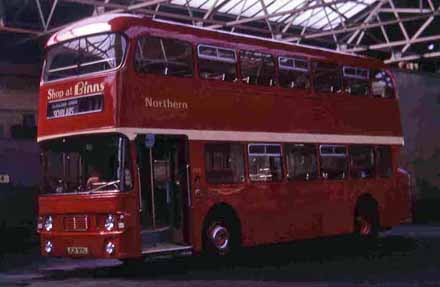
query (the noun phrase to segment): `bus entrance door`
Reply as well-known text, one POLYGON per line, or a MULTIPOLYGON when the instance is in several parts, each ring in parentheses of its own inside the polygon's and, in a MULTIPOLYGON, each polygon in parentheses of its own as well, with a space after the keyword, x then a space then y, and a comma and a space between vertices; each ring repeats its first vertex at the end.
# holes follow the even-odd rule
POLYGON ((186 137, 182 136, 155 135, 153 140, 147 138, 150 136, 145 136, 145 143, 149 141, 154 141, 154 143, 145 144, 139 159, 142 163, 140 167, 141 195, 142 208, 141 215, 142 228, 141 235, 143 253, 149 253, 167 251, 171 249, 184 247, 187 240, 186 228, 185 227, 187 221, 185 215, 188 214, 186 202, 187 202, 188 190, 187 150, 188 141, 186 137))

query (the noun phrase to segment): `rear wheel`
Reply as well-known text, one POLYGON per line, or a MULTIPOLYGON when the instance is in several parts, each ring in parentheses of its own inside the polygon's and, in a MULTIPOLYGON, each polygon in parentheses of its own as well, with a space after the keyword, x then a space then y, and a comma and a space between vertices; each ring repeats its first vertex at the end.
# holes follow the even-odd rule
POLYGON ((379 216, 378 212, 377 203, 373 201, 369 201, 360 204, 356 211, 355 218, 355 233, 358 237, 363 238, 375 238, 378 236, 380 224, 379 221, 379 216))

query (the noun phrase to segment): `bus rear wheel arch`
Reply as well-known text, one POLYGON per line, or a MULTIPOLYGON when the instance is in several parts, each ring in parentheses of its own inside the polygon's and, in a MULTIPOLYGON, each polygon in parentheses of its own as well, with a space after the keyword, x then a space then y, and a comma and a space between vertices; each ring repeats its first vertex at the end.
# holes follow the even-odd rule
POLYGON ((354 234, 362 238, 373 238, 377 237, 380 229, 379 210, 377 201, 370 195, 363 195, 358 199, 355 210, 354 219, 354 234))
POLYGON ((241 227, 240 222, 233 208, 225 204, 219 204, 212 208, 206 217, 203 227, 202 236, 204 253, 208 255, 219 256, 225 256, 234 253, 241 246, 241 227))

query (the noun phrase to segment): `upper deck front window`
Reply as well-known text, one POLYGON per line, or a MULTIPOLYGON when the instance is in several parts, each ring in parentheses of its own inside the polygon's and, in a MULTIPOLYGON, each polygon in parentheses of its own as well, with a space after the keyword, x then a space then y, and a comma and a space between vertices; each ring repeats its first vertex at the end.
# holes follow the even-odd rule
POLYGON ((44 81, 50 81, 75 76, 108 70, 115 69, 122 63, 125 53, 127 44, 125 39, 122 35, 114 33, 108 33, 83 37, 75 39, 62 43, 50 48, 47 53, 45 70, 44 71, 44 81))

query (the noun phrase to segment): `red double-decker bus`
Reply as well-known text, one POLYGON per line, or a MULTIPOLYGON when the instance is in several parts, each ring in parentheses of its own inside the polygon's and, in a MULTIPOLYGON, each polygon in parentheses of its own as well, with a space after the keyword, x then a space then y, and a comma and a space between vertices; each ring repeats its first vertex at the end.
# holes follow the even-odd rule
POLYGON ((234 248, 351 233, 372 237, 382 229, 391 228, 409 217, 408 177, 398 169, 398 157, 403 142, 398 100, 392 75, 378 60, 309 47, 158 21, 132 15, 116 14, 92 18, 78 22, 54 34, 48 42, 40 89, 38 139, 42 149, 43 177, 39 206, 39 227, 42 255, 126 259, 148 254, 206 252, 222 255, 230 253, 234 248))

